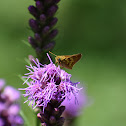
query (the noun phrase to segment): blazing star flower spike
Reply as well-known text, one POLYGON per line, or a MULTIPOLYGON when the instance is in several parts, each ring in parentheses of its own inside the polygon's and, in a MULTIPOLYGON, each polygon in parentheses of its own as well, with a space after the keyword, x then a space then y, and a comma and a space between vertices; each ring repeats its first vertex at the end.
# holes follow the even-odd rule
POLYGON ((29 19, 29 25, 31 29, 34 33, 34 35, 33 37, 29 36, 28 39, 28 40, 31 45, 35 50, 38 58, 41 63, 45 63, 47 62, 46 57, 46 52, 53 50, 53 49, 55 45, 55 37, 56 37, 58 33, 58 29, 54 27, 58 21, 57 17, 55 17, 55 15, 58 9, 58 2, 59 4, 60 0, 35 0, 35 4, 34 6, 32 5, 29 6, 28 9, 30 13, 33 17, 34 18, 29 19))
POLYGON ((24 124, 24 122, 22 118, 19 114, 20 108, 20 104, 19 106, 18 101, 20 98, 20 92, 18 91, 14 88, 10 86, 7 86, 3 87, 5 85, 5 81, 4 79, 0 79, 0 89, 1 89, 1 86, 2 88, 2 90, 1 90, 0 91, 0 126, 17 126, 21 125, 20 126, 24 124))
POLYGON ((24 97, 27 97, 28 95, 28 100, 25 102, 30 101, 29 104, 29 105, 32 104, 33 108, 33 109, 37 107, 43 107, 43 111, 47 106, 48 102, 49 104, 51 100, 55 100, 61 102, 65 99, 68 98, 66 99, 70 100, 73 94, 75 98, 75 103, 77 99, 77 95, 80 90, 80 89, 77 88, 77 84, 79 84, 79 82, 75 83, 71 82, 70 77, 71 79, 71 74, 69 74, 63 70, 58 66, 58 67, 54 64, 53 63, 50 57, 47 52, 47 55, 50 61, 50 64, 46 65, 47 64, 43 65, 40 63, 39 63, 38 59, 34 60, 34 64, 35 62, 36 66, 31 66, 33 65, 27 66, 26 66, 27 68, 30 72, 26 74, 25 75, 24 77, 28 79, 23 83, 25 83, 29 86, 27 88, 21 89, 19 90, 25 90, 26 94, 25 92, 24 97))

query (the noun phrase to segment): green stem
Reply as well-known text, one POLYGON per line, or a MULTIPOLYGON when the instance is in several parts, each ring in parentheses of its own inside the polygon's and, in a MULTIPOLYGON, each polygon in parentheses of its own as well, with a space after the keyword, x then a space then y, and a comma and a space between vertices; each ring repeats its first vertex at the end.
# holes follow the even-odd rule
POLYGON ((40 126, 40 121, 36 115, 36 126, 40 126))

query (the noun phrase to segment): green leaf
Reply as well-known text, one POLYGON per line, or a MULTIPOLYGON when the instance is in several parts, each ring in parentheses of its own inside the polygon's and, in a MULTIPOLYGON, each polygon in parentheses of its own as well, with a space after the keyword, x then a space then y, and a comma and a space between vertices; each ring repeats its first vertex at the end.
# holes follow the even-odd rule
POLYGON ((24 111, 20 110, 20 114, 23 118, 24 119, 24 123, 28 126, 32 126, 31 125, 27 118, 23 112, 24 111))
POLYGON ((21 74, 17 76, 23 81, 23 82, 27 80, 27 78, 23 78, 21 74))
POLYGON ((23 43, 30 47, 32 46, 27 42, 29 41, 22 40, 23 43))
POLYGON ((25 58, 25 62, 30 65, 31 63, 28 58, 25 58))
MULTIPOLYGON (((33 114, 37 114, 36 113, 32 107, 33 106, 29 105, 29 102, 26 102, 26 103, 32 112, 33 114)), ((22 99, 25 101, 28 99, 26 98, 21 95, 22 99)))

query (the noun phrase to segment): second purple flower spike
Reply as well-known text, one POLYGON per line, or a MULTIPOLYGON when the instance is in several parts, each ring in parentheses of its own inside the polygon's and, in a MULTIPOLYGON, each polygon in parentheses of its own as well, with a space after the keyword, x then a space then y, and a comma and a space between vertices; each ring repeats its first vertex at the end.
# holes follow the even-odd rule
POLYGON ((24 121, 20 115, 19 114, 20 110, 20 106, 18 102, 19 102, 20 96, 20 92, 18 91, 14 88, 10 86, 5 86, 5 81, 4 79, 0 79, 0 126, 23 126, 24 122, 24 121))

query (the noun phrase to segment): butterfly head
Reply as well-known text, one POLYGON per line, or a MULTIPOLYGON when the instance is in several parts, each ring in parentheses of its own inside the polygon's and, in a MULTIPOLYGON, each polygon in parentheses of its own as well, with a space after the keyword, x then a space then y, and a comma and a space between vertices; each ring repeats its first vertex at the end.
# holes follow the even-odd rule
POLYGON ((62 61, 60 57, 58 56, 56 57, 55 58, 56 63, 61 64, 61 60, 62 61))

